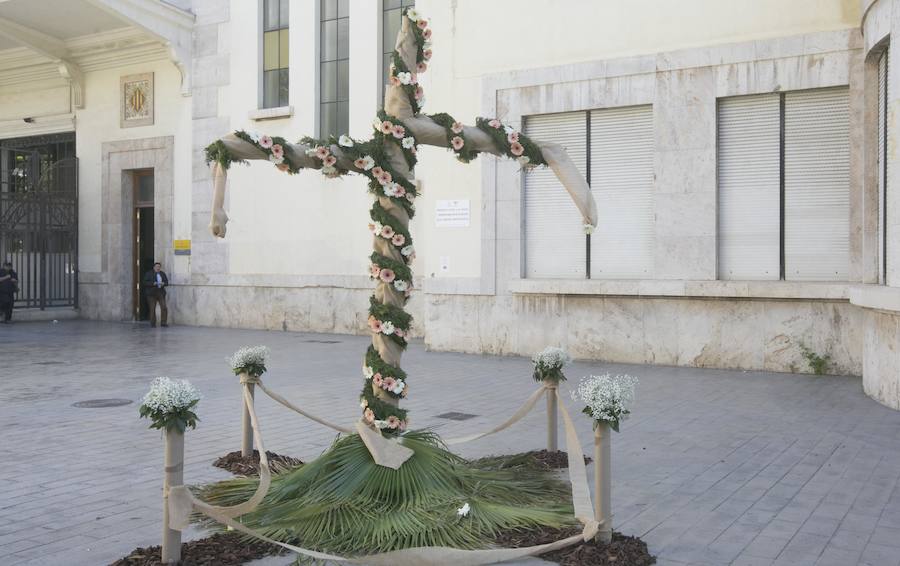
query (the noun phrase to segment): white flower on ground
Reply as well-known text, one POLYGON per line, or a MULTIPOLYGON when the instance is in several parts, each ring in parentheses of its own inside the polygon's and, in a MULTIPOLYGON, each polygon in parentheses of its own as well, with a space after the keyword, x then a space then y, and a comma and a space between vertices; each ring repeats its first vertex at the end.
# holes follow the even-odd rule
POLYGON ((397 279, 393 283, 393 284, 396 290, 401 292, 405 291, 408 287, 408 285, 406 281, 397 279))
POLYGON ((394 333, 395 328, 394 324, 390 321, 383 321, 381 328, 381 332, 386 335, 390 335, 394 333))
POLYGON ((468 515, 471 510, 470 504, 466 502, 463 506, 457 509, 457 515, 461 517, 469 516, 468 515))
POLYGON ((150 389, 142 400, 141 405, 147 407, 153 411, 161 413, 173 413, 189 407, 194 403, 200 400, 201 396, 197 389, 187 380, 173 379, 166 377, 156 377, 152 383, 150 389))
POLYGON ((344 147, 352 147, 354 146, 354 142, 350 137, 345 134, 340 136, 339 141, 339 145, 343 146, 344 147))
POLYGON ((414 146, 415 144, 415 139, 410 136, 406 136, 408 137, 403 138, 401 142, 402 147, 408 149, 414 146))

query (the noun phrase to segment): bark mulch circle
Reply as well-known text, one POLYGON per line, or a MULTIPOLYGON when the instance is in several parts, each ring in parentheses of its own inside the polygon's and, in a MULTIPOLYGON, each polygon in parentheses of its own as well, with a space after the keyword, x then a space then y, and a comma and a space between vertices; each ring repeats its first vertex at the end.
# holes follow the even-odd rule
MULTIPOLYGON (((251 540, 235 532, 217 533, 203 539, 182 543, 180 566, 240 566, 252 560, 280 553, 281 548, 261 541, 251 540)), ((161 549, 160 545, 144 548, 138 547, 128 555, 113 562, 110 566, 162 566, 160 553, 161 549)))
MULTIPOLYGON (((641 539, 614 532, 611 544, 602 544, 594 541, 579 544, 556 551, 539 555, 541 559, 558 563, 562 566, 648 566, 656 563, 656 558, 649 553, 647 546, 641 539)), ((512 531, 500 534, 496 539, 498 545, 506 548, 525 547, 549 543, 581 533, 581 527, 571 527, 562 529, 540 528, 523 531, 512 531)))
MULTIPOLYGON (((255 476, 259 474, 259 451, 254 449, 252 457, 245 458, 241 456, 241 451, 237 451, 231 452, 213 462, 214 466, 224 469, 236 475, 251 476, 255 476)), ((270 467, 274 471, 304 464, 301 460, 294 458, 277 454, 267 450, 266 453, 270 467)))

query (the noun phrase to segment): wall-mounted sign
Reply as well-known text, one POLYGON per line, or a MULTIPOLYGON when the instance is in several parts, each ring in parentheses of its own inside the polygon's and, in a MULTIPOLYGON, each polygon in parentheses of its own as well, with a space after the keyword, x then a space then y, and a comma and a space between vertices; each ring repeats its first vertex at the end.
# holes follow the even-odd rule
POLYGON ((436 227, 469 227, 470 223, 470 200, 466 199, 459 199, 457 200, 436 200, 436 206, 435 223, 436 227))
POLYGON ((153 73, 140 74, 121 77, 120 84, 121 103, 120 116, 120 124, 121 128, 152 125, 154 121, 154 96, 153 73))
POLYGON ((191 255, 191 240, 187 239, 181 240, 174 240, 174 251, 175 255, 191 255))

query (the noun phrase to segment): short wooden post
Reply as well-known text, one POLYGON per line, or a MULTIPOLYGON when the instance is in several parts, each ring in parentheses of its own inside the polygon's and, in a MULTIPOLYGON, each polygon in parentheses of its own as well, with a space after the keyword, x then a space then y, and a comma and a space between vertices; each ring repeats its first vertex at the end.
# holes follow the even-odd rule
POLYGON ((611 495, 611 437, 609 425, 602 421, 595 423, 594 432, 594 508, 595 518, 601 525, 595 540, 602 543, 610 543, 612 536, 611 495))
MULTIPOLYGON (((242 400, 242 435, 241 454, 243 458, 252 457, 254 448, 253 432, 249 409, 246 403, 242 392, 241 398, 242 400)), ((242 389, 244 384, 247 386, 251 403, 254 399, 254 389, 255 391, 254 380, 247 374, 241 374, 242 389)))
POLYGON ((161 563, 166 564, 178 564, 181 559, 181 531, 169 529, 170 522, 168 502, 169 496, 169 490, 173 487, 183 485, 184 443, 184 434, 176 430, 167 430, 165 445, 165 475, 163 489, 163 536, 161 552, 161 563))
POLYGON ((558 449, 558 431, 557 398, 557 387, 555 383, 544 382, 547 389, 546 399, 547 403, 547 452, 556 452, 558 449))

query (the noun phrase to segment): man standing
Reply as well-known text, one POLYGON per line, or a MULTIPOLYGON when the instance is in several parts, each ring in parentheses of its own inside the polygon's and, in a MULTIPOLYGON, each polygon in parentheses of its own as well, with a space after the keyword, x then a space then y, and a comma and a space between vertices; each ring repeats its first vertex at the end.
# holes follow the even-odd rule
POLYGON ((0 316, 2 316, 2 323, 7 324, 11 322, 13 304, 14 302, 14 295, 18 290, 18 275, 13 269, 11 262, 6 261, 0 270, 0 316))
POLYGON ((150 314, 150 324, 152 328, 156 326, 156 307, 159 303, 160 311, 161 327, 167 327, 167 317, 168 313, 166 301, 166 288, 169 284, 167 274, 161 270, 161 265, 158 261, 154 265, 152 270, 147 272, 144 278, 144 290, 148 303, 150 314))

